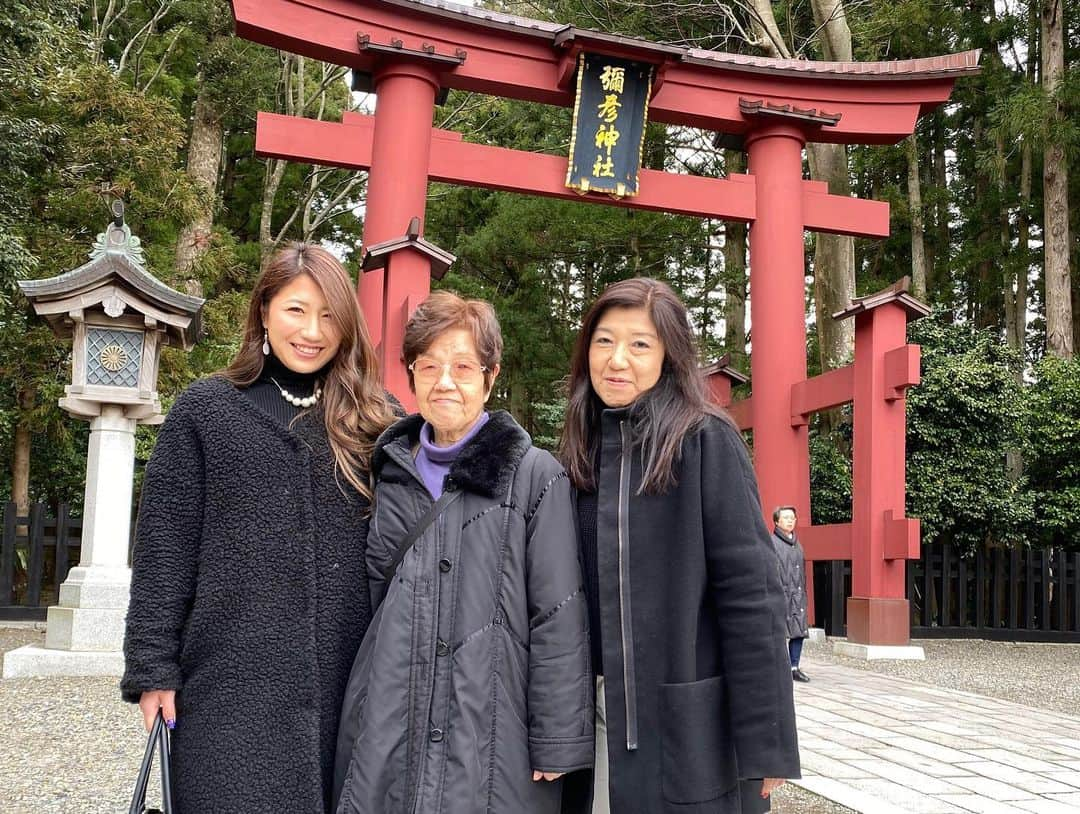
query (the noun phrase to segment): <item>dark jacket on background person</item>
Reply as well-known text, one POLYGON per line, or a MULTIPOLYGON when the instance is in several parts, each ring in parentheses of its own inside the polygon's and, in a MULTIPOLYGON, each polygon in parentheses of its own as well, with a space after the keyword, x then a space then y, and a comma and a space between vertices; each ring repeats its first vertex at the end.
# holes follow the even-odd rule
POLYGON ((467 814, 478 812, 552 814, 559 811, 563 781, 532 781, 532 771, 570 772, 592 765, 594 741, 592 695, 585 607, 568 478, 553 456, 532 446, 530 438, 506 412, 495 412, 453 461, 444 489, 461 491, 411 547, 388 585, 385 572, 402 542, 434 502, 417 471, 413 455, 423 421, 419 415, 399 421, 380 438, 372 465, 377 484, 367 560, 376 617, 358 654, 346 694, 339 737, 335 793, 340 795, 339 814, 467 814))
POLYGON ((364 558, 368 503, 336 472, 319 407, 300 417, 291 429, 272 419, 227 380, 212 377, 192 384, 170 410, 146 470, 137 528, 121 690, 125 699, 136 703, 144 690, 177 689, 177 727, 172 734, 173 798, 176 814, 323 814, 328 801, 340 707, 352 661, 371 616, 364 558))
MULTIPOLYGON (((739 784, 740 778, 800 777, 792 688, 776 563, 762 518, 755 479, 744 444, 733 426, 712 416, 683 440, 677 485, 661 496, 637 494, 642 480, 642 450, 631 442, 630 407, 601 413, 602 442, 597 480, 597 545, 612 814, 731 814, 756 808, 763 801, 741 798, 760 791, 760 782, 739 784)), ((568 784, 564 811, 587 814, 591 805, 591 779, 568 784)))
POLYGON ((804 551, 795 534, 789 536, 779 528, 773 528, 772 543, 778 559, 779 576, 786 600, 786 626, 788 638, 805 638, 809 635, 804 551))

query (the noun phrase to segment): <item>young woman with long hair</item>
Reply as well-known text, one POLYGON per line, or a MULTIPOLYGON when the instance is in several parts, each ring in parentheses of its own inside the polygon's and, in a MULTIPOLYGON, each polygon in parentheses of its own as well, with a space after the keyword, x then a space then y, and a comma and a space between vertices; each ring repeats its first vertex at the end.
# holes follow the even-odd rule
POLYGON ((239 811, 323 814, 328 803, 340 706, 352 661, 371 617, 365 562, 370 494, 368 473, 376 439, 394 418, 379 380, 375 354, 345 269, 327 250, 296 242, 278 251, 265 267, 253 290, 239 353, 227 369, 191 385, 171 408, 146 469, 134 551, 131 596, 125 639, 126 670, 121 683, 123 698, 139 704, 148 727, 160 709, 172 730, 173 800, 177 814, 234 814, 239 811))
POLYGON ((559 454, 577 493, 577 514, 597 688, 595 773, 590 779, 568 778, 563 811, 599 814, 726 814, 767 809, 770 791, 799 773, 791 679, 788 667, 781 589, 746 447, 731 421, 708 401, 686 308, 666 284, 639 277, 610 285, 587 312, 572 355, 567 414, 559 454))

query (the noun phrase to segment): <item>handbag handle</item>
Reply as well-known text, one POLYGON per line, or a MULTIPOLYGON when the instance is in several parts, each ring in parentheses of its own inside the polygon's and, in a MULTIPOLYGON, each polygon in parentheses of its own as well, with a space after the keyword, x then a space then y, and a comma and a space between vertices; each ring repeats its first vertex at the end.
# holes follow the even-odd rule
POLYGON ((161 710, 159 709, 150 733, 137 778, 132 800, 129 809, 129 814, 146 814, 145 801, 155 750, 159 753, 161 776, 162 804, 162 814, 172 814, 169 735, 161 710))

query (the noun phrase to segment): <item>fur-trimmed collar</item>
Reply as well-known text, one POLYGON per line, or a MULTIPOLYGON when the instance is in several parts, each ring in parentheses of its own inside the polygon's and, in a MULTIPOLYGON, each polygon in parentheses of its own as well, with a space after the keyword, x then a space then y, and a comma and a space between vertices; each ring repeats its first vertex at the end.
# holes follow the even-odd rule
MULTIPOLYGON (((493 497, 501 496, 509 486, 517 468, 531 444, 531 438, 507 411, 492 411, 489 419, 459 454, 450 467, 449 477, 465 490, 493 497)), ((414 414, 400 420, 383 432, 377 441, 372 460, 372 472, 378 480, 384 466, 391 457, 390 446, 398 447, 396 459, 412 461, 412 448, 417 443, 424 420, 420 414, 414 414)))

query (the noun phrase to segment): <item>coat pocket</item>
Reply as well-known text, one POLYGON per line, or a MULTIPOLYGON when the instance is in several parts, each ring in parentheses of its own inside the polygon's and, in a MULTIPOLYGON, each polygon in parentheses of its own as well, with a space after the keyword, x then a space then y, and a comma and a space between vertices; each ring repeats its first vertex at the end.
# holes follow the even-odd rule
POLYGON ((662 786, 664 798, 669 802, 683 804, 700 803, 716 799, 734 787, 737 781, 736 761, 733 744, 729 735, 722 676, 689 683, 660 685, 660 720, 662 755, 662 786))

